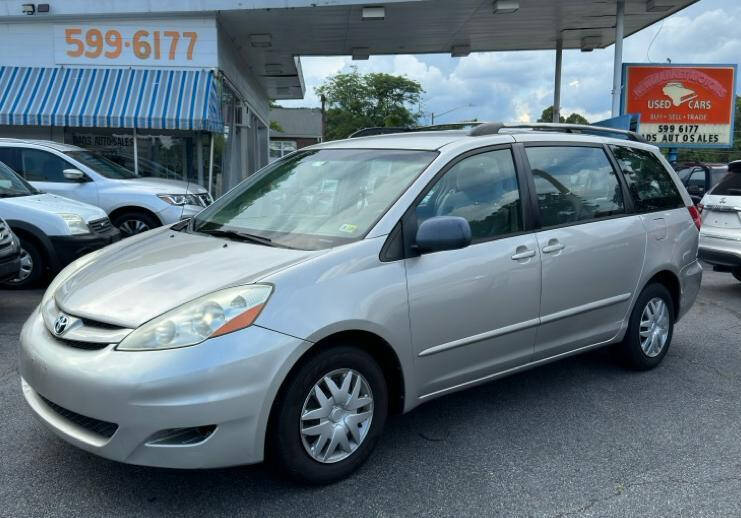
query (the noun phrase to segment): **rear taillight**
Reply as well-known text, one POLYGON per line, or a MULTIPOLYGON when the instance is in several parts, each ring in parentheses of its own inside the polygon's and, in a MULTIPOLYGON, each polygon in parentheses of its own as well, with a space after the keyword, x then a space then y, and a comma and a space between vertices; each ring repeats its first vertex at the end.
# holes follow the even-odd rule
POLYGON ((694 223, 698 230, 700 230, 702 221, 701 219, 700 212, 696 206, 693 205, 688 207, 688 210, 694 223))

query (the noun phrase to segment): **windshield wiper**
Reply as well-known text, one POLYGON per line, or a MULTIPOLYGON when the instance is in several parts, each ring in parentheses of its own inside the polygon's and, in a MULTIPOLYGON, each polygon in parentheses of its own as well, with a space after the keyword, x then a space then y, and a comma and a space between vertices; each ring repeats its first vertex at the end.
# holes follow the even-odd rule
POLYGON ((214 236, 223 237, 244 241, 252 242, 268 246, 276 246, 271 239, 266 237, 233 230, 217 229, 210 229, 208 230, 200 230, 200 232, 214 236))
POLYGON ((28 193, 20 192, 12 192, 10 193, 0 193, 0 197, 6 198, 15 197, 20 197, 29 195, 28 193))

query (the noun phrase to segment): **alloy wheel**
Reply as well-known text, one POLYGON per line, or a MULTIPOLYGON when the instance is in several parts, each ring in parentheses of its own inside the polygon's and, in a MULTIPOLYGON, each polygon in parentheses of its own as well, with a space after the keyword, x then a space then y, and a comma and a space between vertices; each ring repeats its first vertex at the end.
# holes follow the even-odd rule
POLYGON ((26 280, 32 273, 34 268, 34 264, 32 256, 25 249, 21 248, 20 253, 20 270, 18 276, 7 282, 10 284, 15 284, 20 283, 26 280))
POLYGON ((141 220, 137 219, 127 219, 120 224, 119 229, 125 236, 131 236, 143 232, 150 230, 150 226, 145 222, 141 220))
POLYGON ((305 399, 300 415, 300 432, 303 445, 307 453, 315 460, 321 463, 333 463, 341 461, 354 453, 364 441, 370 429, 373 415, 373 395, 367 380, 358 372, 352 369, 338 369, 329 373, 316 382, 305 399))
POLYGON ((670 327, 670 318, 669 309, 663 299, 658 297, 653 297, 645 306, 641 316, 639 331, 641 348, 646 356, 651 357, 656 357, 662 352, 667 343, 670 327))

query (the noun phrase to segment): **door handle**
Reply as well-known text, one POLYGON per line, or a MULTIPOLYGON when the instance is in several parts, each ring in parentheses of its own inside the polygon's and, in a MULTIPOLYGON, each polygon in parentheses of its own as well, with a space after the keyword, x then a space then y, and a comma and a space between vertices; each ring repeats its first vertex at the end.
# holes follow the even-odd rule
POLYGON ((548 245, 542 248, 542 253, 554 253, 563 250, 565 246, 555 239, 549 241, 548 245))
MULTIPOLYGON (((512 254, 511 259, 516 261, 519 260, 527 259, 535 256, 536 254, 535 250, 529 249, 524 249, 523 251, 517 252, 513 255, 512 254)), ((520 249, 519 247, 518 250, 520 249)))

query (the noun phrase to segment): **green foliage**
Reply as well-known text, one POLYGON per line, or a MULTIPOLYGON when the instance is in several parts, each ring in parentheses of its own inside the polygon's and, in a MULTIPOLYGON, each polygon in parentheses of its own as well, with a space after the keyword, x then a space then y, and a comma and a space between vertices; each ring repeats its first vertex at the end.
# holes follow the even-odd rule
POLYGON ((315 89, 317 95, 326 97, 327 107, 326 139, 331 140, 345 138, 357 130, 370 127, 388 127, 409 126, 416 123, 418 116, 410 110, 410 106, 419 102, 420 96, 424 91, 420 83, 402 76, 379 73, 360 74, 354 67, 350 72, 337 74, 328 78, 324 83, 315 89))
POLYGON ((270 121, 269 123, 269 127, 271 131, 278 132, 283 132, 284 130, 282 126, 276 121, 270 121))
POLYGON ((711 162, 726 163, 735 160, 741 159, 741 96, 736 96, 735 122, 734 126, 733 145, 731 149, 686 149, 680 148, 678 154, 678 162, 711 162))
MULTIPOLYGON (((559 115, 559 119, 561 123, 578 124, 589 124, 589 121, 578 113, 573 113, 568 116, 565 119, 563 115, 559 115)), ((553 122, 553 107, 552 105, 544 109, 540 117, 536 122, 544 122, 549 123, 553 122)))

